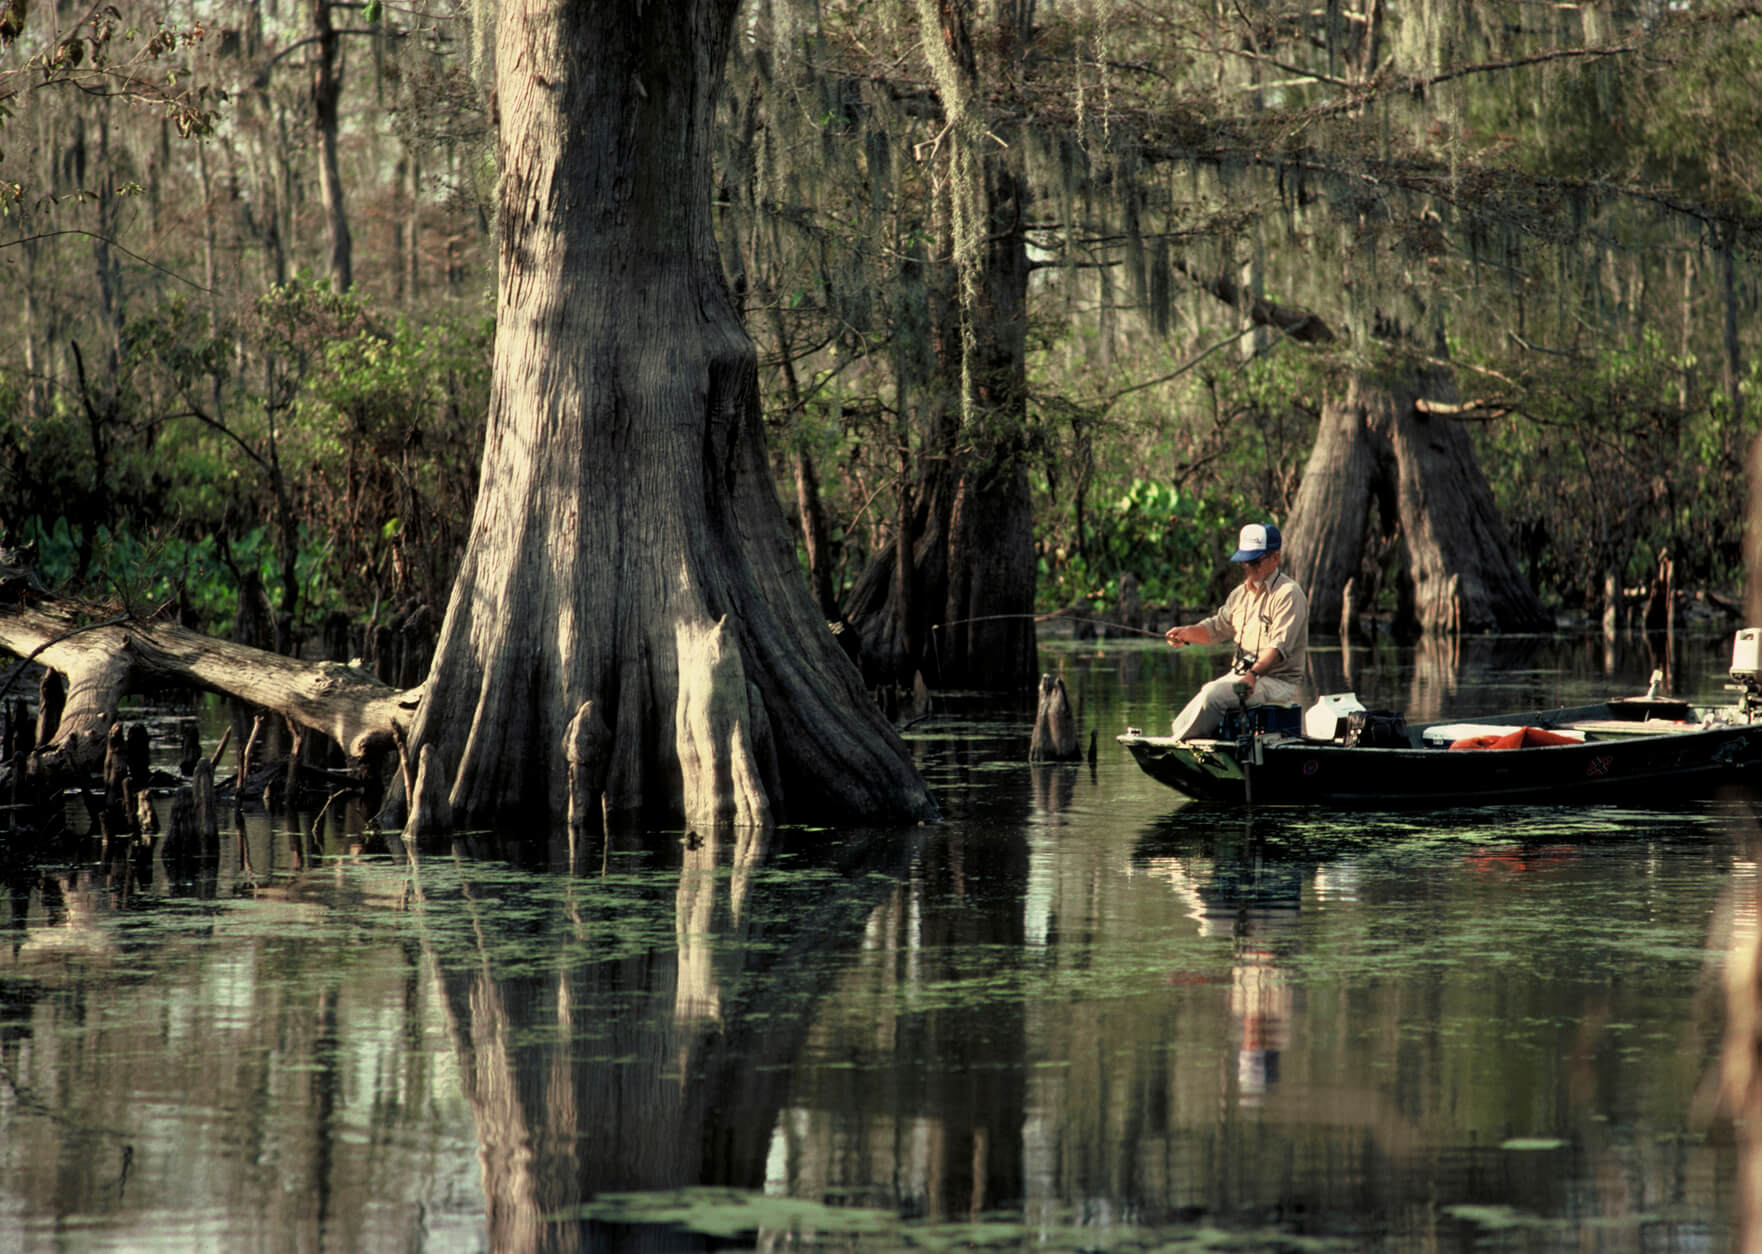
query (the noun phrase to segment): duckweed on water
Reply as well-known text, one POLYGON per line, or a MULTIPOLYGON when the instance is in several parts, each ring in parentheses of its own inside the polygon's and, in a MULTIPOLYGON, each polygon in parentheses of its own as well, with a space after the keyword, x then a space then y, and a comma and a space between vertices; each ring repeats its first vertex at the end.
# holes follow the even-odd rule
POLYGON ((1061 1218, 1031 1223, 1006 1215, 965 1222, 904 1221, 892 1212, 873 1208, 836 1206, 813 1201, 725 1188, 687 1188, 649 1192, 607 1193, 584 1205, 545 1216, 546 1222, 586 1221, 673 1227, 728 1242, 756 1236, 767 1249, 784 1239, 793 1250, 920 1250, 936 1254, 964 1250, 1032 1249, 1039 1254, 1076 1254, 1103 1249, 1121 1254, 1198 1254, 1202 1251, 1248 1250, 1326 1253, 1354 1248, 1353 1241, 1265 1230, 1233 1231, 1205 1226, 1159 1229, 1130 1224, 1084 1224, 1061 1218))
MULTIPOLYGON (((118 1249, 498 1248, 539 1189, 556 1206, 559 1242, 888 1254, 910 1251, 1114 1252, 1724 1248, 1734 1235, 1734 1138, 1689 1122, 1721 1056, 1718 963, 1757 890, 1754 803, 1653 812, 1541 808, 1418 814, 1224 810, 1181 804, 1108 741, 1086 767, 1026 766, 1027 718, 1017 703, 1006 714, 920 724, 910 735, 945 821, 912 830, 779 832, 762 856, 734 841, 684 847, 678 832, 633 833, 580 877, 539 871, 556 847, 526 848, 523 865, 471 860, 516 850, 512 840, 463 841, 460 856, 357 857, 335 840, 290 861, 282 828, 252 827, 256 871, 233 849, 194 880, 161 871, 119 884, 97 867, 31 871, 0 908, 14 926, 0 979, 0 1043, 12 1118, 0 1108, 0 1212, 30 1251, 118 1249), (685 1191, 597 1196, 635 1182, 685 1191), (613 1233, 567 1232, 588 1222, 634 1226, 613 1233)), ((1085 718, 1106 733, 1165 701, 1099 656, 1071 661, 1085 718)))
MULTIPOLYGON (((1682 1216, 1667 1210, 1637 1210, 1623 1215, 1586 1217, 1573 1220, 1545 1217, 1509 1206, 1461 1204, 1444 1208, 1443 1212, 1447 1217, 1476 1226, 1488 1234, 1524 1232, 1538 1234, 1552 1234, 1577 1246, 1574 1236, 1581 1233, 1610 1232, 1630 1234, 1629 1241, 1657 1227, 1682 1222, 1682 1216)), ((1648 1245, 1637 1245, 1633 1248, 1652 1248, 1648 1245)))
POLYGON ((835 1207, 803 1200, 725 1188, 688 1188, 653 1192, 606 1193, 580 1207, 546 1216, 548 1223, 577 1219, 610 1223, 671 1225, 709 1236, 732 1238, 762 1230, 803 1234, 883 1235, 894 1231, 899 1222, 891 1212, 870 1209, 835 1207))

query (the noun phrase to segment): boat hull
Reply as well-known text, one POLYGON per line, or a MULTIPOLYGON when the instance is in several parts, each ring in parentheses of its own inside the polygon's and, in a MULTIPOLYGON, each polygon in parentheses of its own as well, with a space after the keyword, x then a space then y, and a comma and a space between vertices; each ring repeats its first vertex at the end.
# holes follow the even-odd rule
MULTIPOLYGON (((1457 806, 1526 802, 1633 801, 1660 805, 1687 795, 1704 795, 1724 784, 1762 781, 1762 723, 1735 722, 1707 726, 1674 724, 1654 732, 1642 724, 1590 734, 1584 742, 1509 749, 1453 749, 1424 746, 1426 727, 1412 728, 1410 747, 1347 747, 1336 742, 1267 736, 1245 741, 1183 741, 1128 732, 1118 738, 1148 775, 1186 795, 1205 800, 1242 803, 1385 807, 1394 805, 1457 806)), ((1478 722, 1478 726, 1570 727, 1608 721, 1607 706, 1506 715, 1478 722)))

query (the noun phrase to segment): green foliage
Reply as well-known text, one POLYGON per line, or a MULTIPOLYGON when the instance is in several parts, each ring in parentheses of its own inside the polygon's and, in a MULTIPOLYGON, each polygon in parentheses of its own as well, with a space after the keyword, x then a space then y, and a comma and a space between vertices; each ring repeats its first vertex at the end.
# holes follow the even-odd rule
POLYGON ((78 559, 78 545, 65 517, 58 517, 47 526, 40 517, 34 515, 23 520, 17 535, 8 537, 8 541, 30 546, 35 558, 37 573, 46 585, 52 588, 64 586, 73 575, 78 559))
MULTIPOLYGON (((21 403, 11 411, 17 418, 0 424, 0 498, 7 503, 0 517, 21 520, 35 515, 54 516, 80 500, 90 485, 91 446, 69 412, 61 407, 42 415, 33 414, 21 403)), ((16 542, 16 538, 0 537, 0 541, 16 542)))
MULTIPOLYGON (((64 516, 49 522, 33 515, 21 526, 18 540, 33 547, 38 575, 50 589, 106 599, 145 614, 178 604, 209 629, 220 627, 230 620, 238 607, 235 579, 213 534, 189 538, 173 534, 141 536, 126 524, 114 530, 103 525, 93 529, 89 562, 81 574, 81 541, 64 516)), ((276 548, 266 528, 257 527, 230 541, 231 558, 240 570, 254 569, 269 587, 276 574, 276 548)), ((330 603, 317 577, 321 602, 330 603)))
POLYGON ((1045 609, 1084 603, 1103 615, 1117 605, 1122 580, 1129 575, 1137 579, 1144 604, 1192 606, 1211 602, 1217 596, 1219 571, 1225 569, 1235 531, 1244 517, 1261 515, 1234 501, 1208 497, 1163 483, 1138 479, 1093 515, 1086 549, 1075 551, 1059 548, 1041 552, 1039 604, 1045 609))
POLYGON ((475 492, 483 424, 488 405, 493 324, 488 318, 462 318, 418 326, 402 318, 389 327, 365 329, 323 347, 294 408, 297 457, 303 467, 305 514, 332 553, 351 598, 368 599, 399 571, 411 585, 400 590, 437 604, 445 599, 475 492))
POLYGON ((36 540, 45 575, 68 592, 150 606, 181 598, 210 627, 229 620, 236 605, 235 572, 257 571, 276 609, 288 609, 289 578, 303 623, 339 606, 362 612, 376 600, 444 598, 471 508, 489 383, 490 319, 475 315, 380 323, 366 298, 302 279, 263 293, 248 315, 215 328, 206 312, 177 296, 146 310, 125 329, 115 389, 85 416, 63 407, 0 433, 0 483, 28 523, 4 541, 36 540), (102 482, 93 449, 104 451, 102 482))
MULTIPOLYGON (((1742 583, 1741 535, 1747 506, 1746 467, 1749 436, 1730 420, 1723 392, 1688 392, 1692 364, 1665 350, 1657 334, 1645 334, 1630 346, 1612 345, 1569 365, 1563 364, 1527 397, 1523 416, 1488 425, 1479 433, 1482 456, 1504 518, 1533 586, 1567 607, 1595 605, 1606 570, 1625 587, 1641 587, 1653 576, 1660 554, 1670 554, 1679 585, 1733 589, 1742 583)), ((1752 366, 1745 391, 1755 390, 1762 378, 1752 366)))
MULTIPOLYGON (((1281 351, 1233 362, 1221 354, 1197 363, 1184 362, 1163 347, 1146 347, 1133 364, 1165 384, 1084 402, 1048 391, 1038 402, 1047 448, 1037 493, 1041 609, 1086 602, 1099 614, 1116 606, 1121 580, 1129 574, 1138 581, 1144 604, 1215 605, 1232 579, 1227 559, 1236 530, 1246 521, 1284 519, 1290 508, 1315 429, 1315 412, 1325 380, 1311 356, 1281 351)), ((1060 386, 1054 364, 1078 345, 1093 352, 1092 338, 1082 327, 1051 327, 1033 368, 1037 389, 1060 386)), ((1214 343, 1224 338, 1219 331, 1206 331, 1214 343)))

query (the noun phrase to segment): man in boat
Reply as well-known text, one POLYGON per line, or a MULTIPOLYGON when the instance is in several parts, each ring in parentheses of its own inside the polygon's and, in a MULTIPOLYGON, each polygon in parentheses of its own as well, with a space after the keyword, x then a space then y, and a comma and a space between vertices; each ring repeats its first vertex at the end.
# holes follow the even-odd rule
POLYGON ((1215 613, 1194 625, 1174 627, 1164 636, 1171 646, 1235 642, 1236 650, 1231 672, 1203 686, 1174 721, 1170 734, 1178 740, 1213 737, 1224 714, 1239 707, 1238 685, 1248 687, 1247 705, 1300 703, 1306 663, 1308 610, 1305 592, 1280 568, 1282 539, 1276 525, 1255 523, 1242 527, 1232 561, 1242 564, 1246 577, 1215 613))

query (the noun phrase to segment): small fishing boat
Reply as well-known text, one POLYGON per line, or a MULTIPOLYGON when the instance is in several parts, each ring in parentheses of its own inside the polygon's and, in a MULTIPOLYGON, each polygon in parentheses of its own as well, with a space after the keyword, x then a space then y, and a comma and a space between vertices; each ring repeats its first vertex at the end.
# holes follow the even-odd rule
POLYGON ((1648 694, 1574 707, 1409 725, 1398 715, 1366 711, 1351 693, 1324 696, 1306 712, 1294 707, 1251 706, 1228 719, 1216 738, 1180 740, 1129 729, 1118 738, 1148 775, 1190 797, 1220 802, 1382 807, 1396 805, 1452 806, 1544 802, 1651 800, 1706 792, 1723 783, 1762 783, 1762 628, 1737 632, 1731 669, 1735 699, 1728 705, 1701 707, 1659 694, 1657 675, 1648 694))

